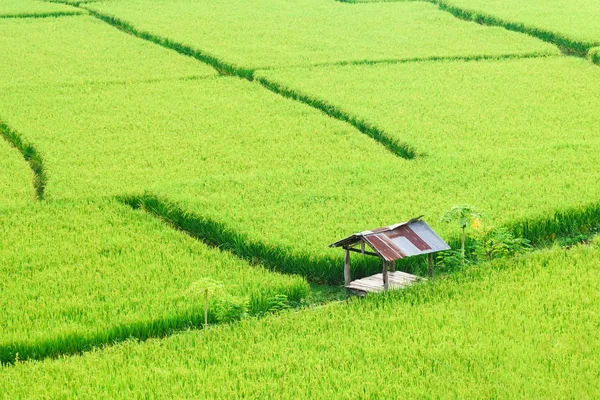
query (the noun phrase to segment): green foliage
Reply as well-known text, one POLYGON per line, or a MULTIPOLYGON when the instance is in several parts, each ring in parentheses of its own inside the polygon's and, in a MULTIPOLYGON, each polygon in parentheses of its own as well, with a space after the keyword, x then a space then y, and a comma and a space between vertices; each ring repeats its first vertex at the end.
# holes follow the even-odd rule
POLYGON ((515 254, 529 250, 531 247, 529 240, 517 237, 505 227, 501 227, 481 234, 481 238, 477 242, 475 252, 476 256, 479 261, 492 260, 498 258, 504 258, 516 255, 515 254))
POLYGON ((452 249, 447 251, 441 252, 436 256, 436 267, 439 267, 440 270, 447 273, 451 273, 455 272, 461 268, 465 263, 469 264, 471 259, 467 257, 463 257, 461 249, 452 249))
POLYGON ((276 313, 290 308, 290 305, 289 305, 287 296, 284 294, 279 294, 272 297, 268 300, 270 305, 268 311, 270 313, 276 313))
MULTIPOLYGON (((35 196, 32 183, 33 179, 33 173, 28 167, 27 163, 23 160, 22 154, 1 137, 0 138, 0 215, 2 215, 2 211, 7 208, 13 208, 31 203, 35 196)), ((0 129, 0 136, 2 136, 2 132, 0 129)))
POLYGON ((450 223, 456 222, 462 230, 471 225, 478 222, 482 217, 481 213, 476 210, 473 206, 463 205, 453 206, 449 211, 447 211, 443 214, 441 218, 441 222, 450 223))
POLYGON ((230 323, 241 320, 248 317, 249 307, 249 300, 246 298, 242 298, 230 296, 231 297, 222 298, 217 301, 215 305, 215 312, 218 323, 230 323))
POLYGON ((217 295, 223 293, 224 286, 222 283, 211 278, 206 277, 195 281, 191 284, 190 289, 190 293, 194 296, 203 296, 206 294, 213 295, 217 295))
POLYGON ((132 341, 79 356, 56 360, 21 364, 2 369, 0 375, 0 395, 19 397, 120 397, 269 398, 344 398, 358 393, 364 398, 440 398, 513 397, 528 398, 599 397, 599 368, 595 361, 600 348, 600 339, 597 333, 600 315, 596 310, 599 298, 600 247, 577 247, 567 251, 558 248, 469 267, 454 275, 402 291, 350 301, 258 320, 246 319, 238 324, 216 327, 206 331, 181 333, 168 338, 140 343, 132 341))

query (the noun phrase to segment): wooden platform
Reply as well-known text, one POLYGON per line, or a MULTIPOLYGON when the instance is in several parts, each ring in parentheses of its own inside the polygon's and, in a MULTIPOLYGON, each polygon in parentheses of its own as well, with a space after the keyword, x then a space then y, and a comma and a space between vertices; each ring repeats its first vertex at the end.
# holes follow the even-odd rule
MULTIPOLYGON (((346 288, 360 293, 357 294, 363 294, 375 292, 380 292, 384 290, 382 273, 374 275, 357 280, 352 281, 346 288)), ((420 277, 399 271, 394 272, 388 272, 389 290, 401 289, 424 279, 420 277)))

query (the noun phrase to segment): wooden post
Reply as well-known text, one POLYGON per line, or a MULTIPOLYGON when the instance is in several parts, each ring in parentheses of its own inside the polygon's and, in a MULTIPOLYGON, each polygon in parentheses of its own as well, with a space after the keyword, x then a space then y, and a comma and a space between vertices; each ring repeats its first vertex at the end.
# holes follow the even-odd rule
POLYGON ((365 254, 365 243, 363 240, 361 243, 361 250, 363 257, 365 254))
POLYGON ((205 302, 204 307, 205 305, 204 312, 204 326, 205 328, 208 324, 208 306, 209 308, 208 299, 208 289, 206 289, 205 292, 205 302))
POLYGON ((383 277, 383 282, 384 290, 387 291, 389 286, 388 279, 388 270, 387 272, 388 266, 387 261, 383 260, 383 269, 382 273, 383 277))
POLYGON ((351 282, 350 260, 350 252, 349 248, 346 248, 345 262, 344 267, 344 271, 345 285, 349 285, 351 282))
POLYGON ((392 272, 396 272, 395 263, 395 261, 391 261, 390 266, 390 271, 392 272))
POLYGON ((433 255, 434 254, 430 253, 428 255, 428 271, 429 277, 433 277, 433 255))

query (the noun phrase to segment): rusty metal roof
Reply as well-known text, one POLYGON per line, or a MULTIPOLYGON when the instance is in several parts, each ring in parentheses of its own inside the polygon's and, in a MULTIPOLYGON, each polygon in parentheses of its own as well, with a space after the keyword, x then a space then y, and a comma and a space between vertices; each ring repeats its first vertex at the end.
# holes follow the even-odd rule
POLYGON ((405 222, 389 226, 357 233, 334 243, 329 247, 342 247, 347 248, 363 242, 367 243, 374 251, 387 261, 392 261, 408 257, 426 254, 440 251, 449 250, 450 246, 442 239, 422 220, 418 217, 405 222))

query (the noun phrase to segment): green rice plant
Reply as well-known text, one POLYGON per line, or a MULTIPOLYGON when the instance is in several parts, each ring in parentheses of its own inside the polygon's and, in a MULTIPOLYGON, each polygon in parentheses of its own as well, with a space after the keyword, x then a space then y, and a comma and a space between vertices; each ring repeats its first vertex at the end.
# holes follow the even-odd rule
POLYGON ((106 83, 185 78, 196 78, 216 76, 216 72, 212 68, 142 40, 125 35, 95 18, 87 16, 76 16, 62 19, 12 19, 0 20, 0 31, 2 31, 0 74, 3 78, 0 85, 6 91, 14 87, 77 84, 106 83))
POLYGON ((57 16, 79 14, 85 13, 86 11, 62 4, 51 4, 46 2, 34 0, 3 0, 0 4, 0 18, 16 18, 57 16))
POLYGON ((91 15, 113 26, 122 31, 161 46, 175 51, 179 53, 193 58, 201 62, 209 65, 216 69, 221 75, 232 75, 251 80, 253 72, 252 70, 236 67, 228 64, 211 55, 195 49, 191 47, 156 35, 151 33, 139 30, 129 23, 112 16, 106 15, 90 10, 91 15))
POLYGON ((0 212, 5 209, 14 208, 25 205, 32 202, 35 198, 35 194, 32 183, 34 179, 33 173, 30 169, 20 153, 5 140, 0 137, 0 212))
POLYGON ((3 368, 0 374, 0 394, 21 397, 95 397, 254 398, 341 398, 357 396, 368 398, 456 397, 461 398, 498 397, 556 398, 565 397, 598 397, 600 369, 596 361, 600 346, 597 332, 600 321, 596 306, 599 299, 600 247, 594 244, 565 251, 558 248, 470 267, 456 274, 405 290, 293 313, 286 313, 260 320, 250 319, 204 331, 182 333, 161 340, 131 341, 83 355, 50 361, 26 362, 3 368))
POLYGON ((249 315, 263 315, 271 309, 273 296, 284 295, 292 301, 299 302, 308 295, 308 284, 297 276, 284 276, 270 272, 259 266, 253 266, 225 252, 209 248, 186 235, 169 228, 154 218, 113 201, 90 202, 39 204, 18 210, 0 213, 0 290, 8 296, 0 296, 0 361, 4 363, 20 359, 37 359, 75 353, 129 338, 145 339, 164 336, 175 331, 202 326, 204 322, 230 320, 242 304, 249 315), (222 291, 211 296, 208 310, 188 292, 194 282, 207 279, 223 282, 222 291))
POLYGON ((284 2, 277 0, 263 0, 252 2, 237 0, 223 2, 178 0, 146 0, 133 2, 116 0, 107 2, 90 3, 82 6, 106 20, 120 21, 117 26, 125 24, 146 35, 159 38, 167 44, 189 47, 236 69, 248 70, 358 61, 399 60, 437 56, 445 57, 487 55, 491 56, 557 54, 555 47, 523 35, 456 20, 452 15, 438 11, 435 6, 419 2, 393 3, 365 5, 359 8, 331 1, 311 0, 284 2))

